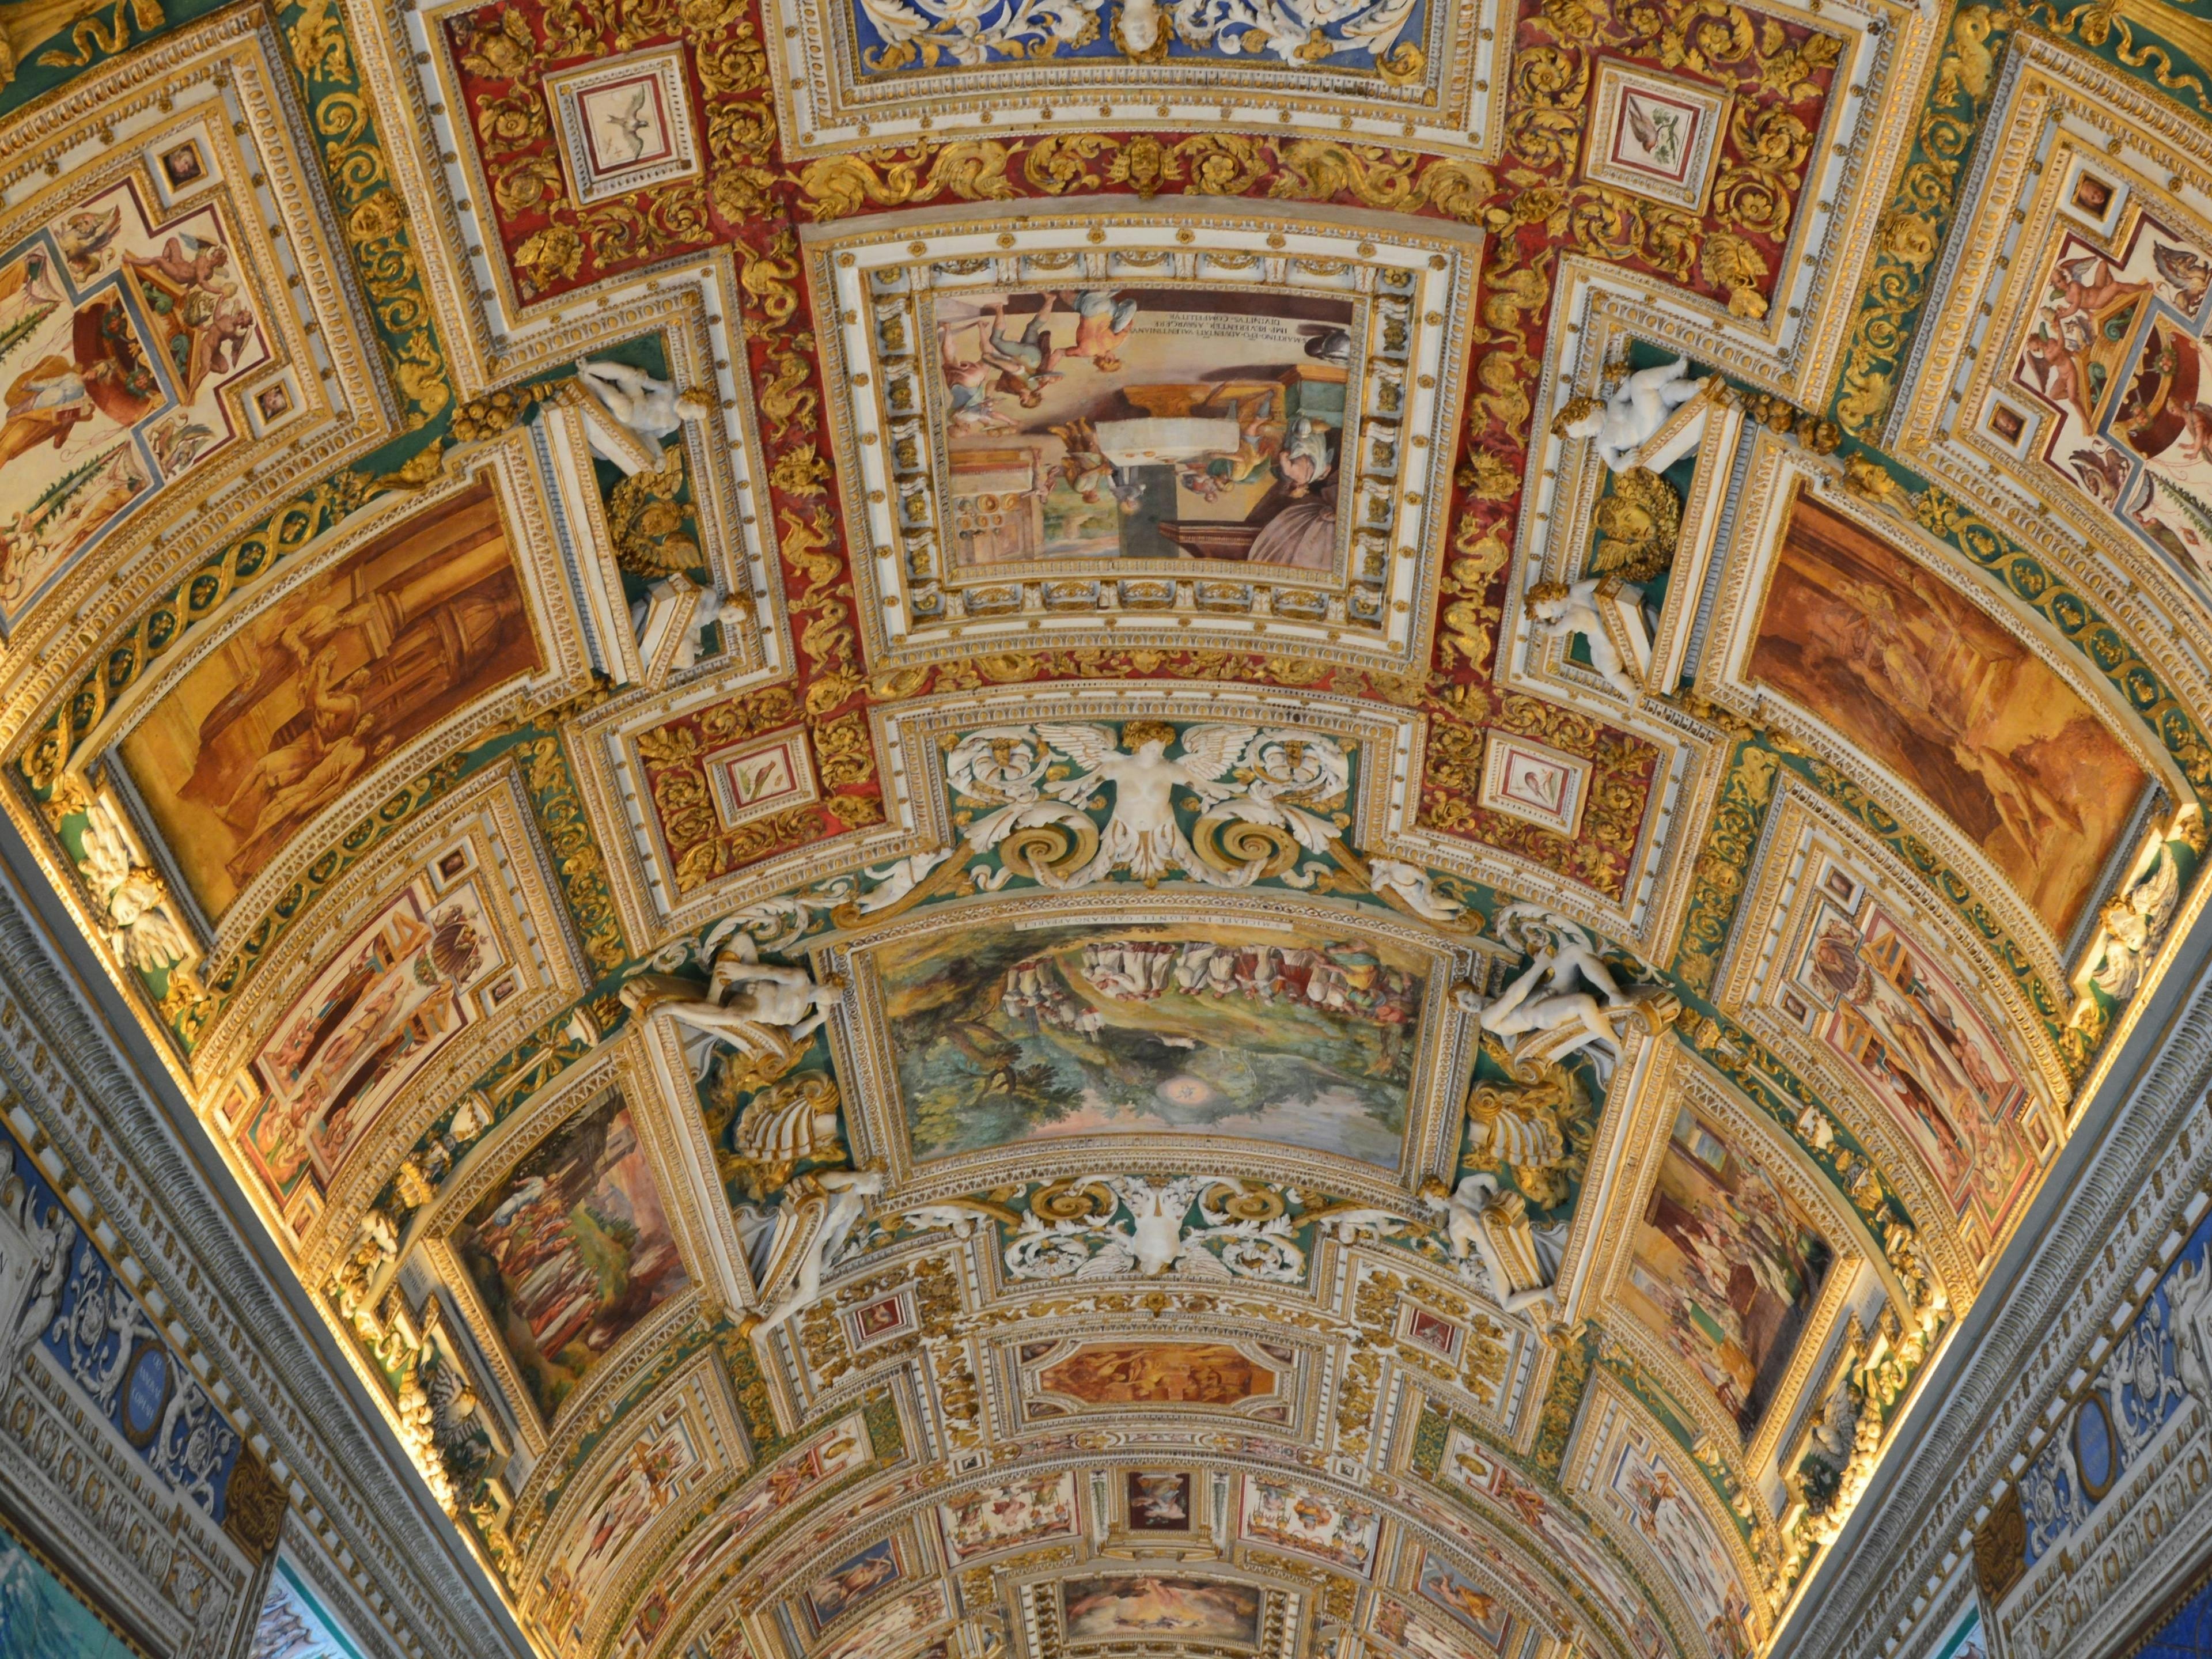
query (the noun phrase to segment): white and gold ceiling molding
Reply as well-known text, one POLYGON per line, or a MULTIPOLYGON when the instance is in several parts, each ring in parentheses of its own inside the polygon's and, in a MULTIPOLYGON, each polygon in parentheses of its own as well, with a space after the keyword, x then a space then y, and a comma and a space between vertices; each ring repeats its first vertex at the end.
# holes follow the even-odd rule
MULTIPOLYGON (((1774 3, 1243 0, 289 3, 259 14, 135 2, 108 18, 0 3, 0 794, 33 864, 282 1261, 525 1650, 551 1659, 1079 1659, 1106 1653, 1252 1659, 1747 1659, 1802 1645, 1980 1332, 2194 959, 2212 769, 2212 406, 2196 388, 2212 283, 2212 35, 2160 0, 2069 14, 1774 3)), ((2170 1249, 2101 1407, 2107 1482, 2179 1467, 2195 1242, 2170 1249)), ((2101 1492, 2039 1440, 2009 1474, 2027 1534, 2011 1577, 1984 1571, 1990 1627, 2049 1654, 2101 1492)), ((61 1199, 28 1187, 12 1212, 52 1387, 116 1390, 119 1360, 38 1302, 61 1199)), ((325 1615, 291 1554, 222 1593, 302 1655, 347 1622, 413 1628, 388 1597, 325 1615)), ((209 1391, 201 1449, 254 1431, 209 1391)))

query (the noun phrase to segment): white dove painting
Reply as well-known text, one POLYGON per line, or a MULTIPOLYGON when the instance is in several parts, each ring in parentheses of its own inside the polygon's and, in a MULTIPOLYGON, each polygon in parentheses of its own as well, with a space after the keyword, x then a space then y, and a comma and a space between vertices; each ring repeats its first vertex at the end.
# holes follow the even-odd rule
POLYGON ((1047 1138, 1185 1131, 1288 1143, 1395 1169, 1399 1162, 1428 974, 1425 959, 1392 942, 1349 932, 1194 922, 1132 927, 1071 924, 1017 932, 978 922, 886 945, 877 956, 887 1022, 917 1160, 1047 1138))
POLYGON ((581 206, 697 173, 699 160, 683 46, 671 46, 589 60, 544 77, 544 93, 556 116, 555 133, 570 189, 581 206))

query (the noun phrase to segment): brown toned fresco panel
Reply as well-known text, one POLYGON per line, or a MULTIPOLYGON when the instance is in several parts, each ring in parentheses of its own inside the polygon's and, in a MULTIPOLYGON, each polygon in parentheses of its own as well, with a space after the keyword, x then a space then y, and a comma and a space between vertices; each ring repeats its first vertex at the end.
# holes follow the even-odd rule
POLYGON ((1226 1407, 1275 1392, 1275 1374, 1224 1344, 1107 1343, 1087 1346, 1045 1370, 1038 1377, 1042 1388, 1097 1405, 1190 1403, 1226 1407))
POLYGON ((1796 501, 1765 599, 1749 665, 1750 677, 1784 693, 1894 772, 1978 845, 2061 939, 2078 915, 2145 785, 2145 773, 2081 696, 2021 643, 1936 575, 1831 509, 1803 497, 1796 501))
POLYGON ((301 828, 373 769, 380 759, 501 684, 543 666, 515 562, 489 484, 484 483, 408 519, 310 580, 240 630, 191 670, 123 742, 122 758, 202 909, 216 919, 301 828))

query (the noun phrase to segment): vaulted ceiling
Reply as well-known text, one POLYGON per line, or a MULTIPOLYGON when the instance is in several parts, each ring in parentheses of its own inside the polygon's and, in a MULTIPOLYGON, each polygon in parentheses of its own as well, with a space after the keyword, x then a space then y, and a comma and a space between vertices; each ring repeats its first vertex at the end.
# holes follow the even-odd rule
POLYGON ((2154 0, 2061 10, 1609 0, 653 0, 133 4, 106 15, 30 3, 0 8, 0 748, 7 809, 486 1575, 546 1659, 1058 1659, 1097 1650, 1291 1659, 1751 1656, 1781 1643, 1938 1348, 1978 1296, 2199 891, 2212 712, 2212 150, 2203 22, 2154 0))

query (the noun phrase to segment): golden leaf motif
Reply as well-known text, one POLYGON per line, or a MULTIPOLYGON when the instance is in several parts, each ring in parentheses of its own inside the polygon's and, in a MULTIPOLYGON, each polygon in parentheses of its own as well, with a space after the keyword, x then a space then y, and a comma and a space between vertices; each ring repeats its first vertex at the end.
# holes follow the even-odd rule
POLYGON ((661 465, 629 476, 616 485, 608 500, 610 529, 615 541, 617 562, 623 569, 652 580, 699 569, 704 562, 701 550, 688 532, 690 527, 690 510, 676 499, 684 483, 684 451, 672 447, 665 452, 661 465))
POLYGON ((879 149, 813 161, 802 170, 798 182, 816 221, 826 222, 857 212, 866 206, 892 207, 926 201, 945 193, 961 199, 1002 199, 1012 196, 1012 185, 1005 175, 1010 153, 994 141, 934 147, 923 145, 910 157, 892 149, 879 149))

